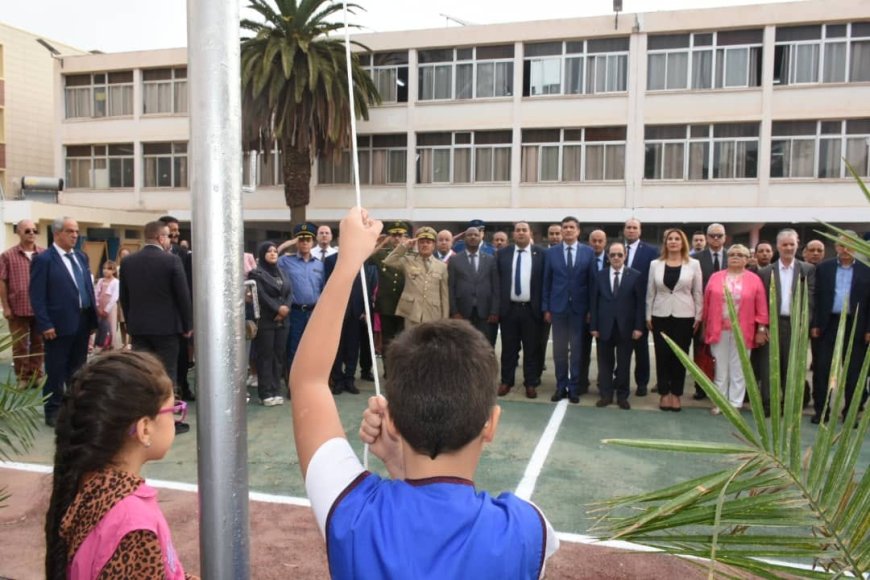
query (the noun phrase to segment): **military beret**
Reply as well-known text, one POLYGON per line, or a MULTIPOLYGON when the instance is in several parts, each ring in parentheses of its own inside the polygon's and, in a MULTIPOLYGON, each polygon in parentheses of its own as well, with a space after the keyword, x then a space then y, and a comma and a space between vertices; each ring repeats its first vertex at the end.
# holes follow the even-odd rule
POLYGON ((388 225, 387 230, 387 234, 407 234, 410 228, 406 222, 399 220, 393 222, 388 225))
POLYGON ((309 222, 305 222, 296 226, 293 231, 294 237, 315 237, 318 228, 316 224, 309 222))
POLYGON ((436 240, 437 234, 435 230, 431 227, 427 226, 423 226, 417 230, 415 235, 416 239, 428 239, 434 241, 436 240))

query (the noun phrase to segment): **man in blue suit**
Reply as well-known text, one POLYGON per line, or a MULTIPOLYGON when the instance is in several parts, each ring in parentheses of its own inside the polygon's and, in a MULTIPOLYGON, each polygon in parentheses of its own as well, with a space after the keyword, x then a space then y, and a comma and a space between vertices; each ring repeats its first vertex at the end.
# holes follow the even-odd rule
POLYGON ((626 410, 631 409, 628 400, 630 392, 630 361, 633 342, 642 337, 645 324, 644 311, 646 288, 641 283, 641 275, 635 270, 624 266, 625 252, 623 243, 615 242, 608 249, 609 266, 596 273, 595 282, 591 291, 591 314, 590 331, 592 336, 598 339, 598 362, 599 374, 598 381, 600 397, 596 407, 604 407, 612 403, 615 389, 619 408, 626 410), (617 374, 614 382, 614 368, 617 374))
POLYGON ((89 334, 98 327, 94 300, 94 290, 87 255, 75 249, 79 234, 78 223, 71 218, 63 217, 55 220, 52 224, 54 242, 48 250, 34 256, 31 270, 30 297, 36 320, 37 331, 42 333, 45 343, 45 363, 47 379, 42 391, 47 398, 45 404, 45 424, 54 428, 61 403, 65 385, 69 385, 70 377, 86 362, 89 334))
MULTIPOLYGON (((641 240, 641 225, 638 219, 632 218, 625 222, 623 232, 625 240, 624 244, 626 252, 625 265, 639 272, 641 276, 641 284, 646 292, 650 263, 659 257, 659 251, 657 247, 647 244, 641 240)), ((648 391, 648 385, 650 378, 650 363, 648 337, 648 331, 644 325, 643 334, 638 340, 634 341, 633 348, 635 359, 635 369, 636 396, 646 396, 648 391)))
POLYGON ((542 309, 544 313, 544 320, 552 324, 553 336, 553 354, 556 378, 556 391, 551 400, 556 402, 567 396, 573 404, 579 403, 579 391, 582 345, 586 327, 586 318, 589 311, 589 290, 595 270, 593 266, 594 258, 593 250, 589 247, 578 243, 580 228, 576 217, 567 217, 562 220, 562 243, 547 250, 544 265, 544 278, 542 298, 542 309))
POLYGON ((853 396, 859 396, 863 408, 867 398, 867 384, 858 384, 858 379, 870 338, 870 267, 855 259, 854 251, 838 243, 834 246, 838 257, 820 263, 815 270, 815 293, 813 320, 811 327, 811 337, 818 341, 818 358, 814 358, 813 399, 815 412, 811 422, 817 424, 823 420, 822 413, 828 393, 828 380, 835 352, 836 337, 841 314, 846 310, 845 342, 843 348, 844 353, 849 350, 848 338, 854 331, 854 340, 851 346, 852 352, 846 376, 844 418, 853 396))
POLYGON ((542 315, 541 305, 545 250, 532 244, 529 222, 521 221, 515 224, 513 237, 515 243, 498 251, 496 257, 498 280, 498 302, 502 341, 501 362, 501 381, 498 392, 499 397, 506 395, 514 385, 515 373, 519 358, 520 346, 523 353, 523 382, 527 398, 536 399, 542 371, 544 355, 541 351, 542 315))

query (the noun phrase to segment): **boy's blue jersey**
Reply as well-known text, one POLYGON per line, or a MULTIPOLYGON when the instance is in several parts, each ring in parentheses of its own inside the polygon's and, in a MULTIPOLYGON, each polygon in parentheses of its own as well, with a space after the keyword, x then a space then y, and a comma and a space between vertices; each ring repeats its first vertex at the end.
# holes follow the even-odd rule
POLYGON ((455 478, 434 478, 422 480, 386 480, 366 472, 359 476, 335 502, 326 522, 327 551, 331 576, 335 579, 391 578, 404 580, 428 578, 441 580, 458 578, 487 579, 538 579, 543 568, 547 541, 545 519, 534 506, 508 492, 494 498, 485 492, 477 492, 471 481, 455 478))

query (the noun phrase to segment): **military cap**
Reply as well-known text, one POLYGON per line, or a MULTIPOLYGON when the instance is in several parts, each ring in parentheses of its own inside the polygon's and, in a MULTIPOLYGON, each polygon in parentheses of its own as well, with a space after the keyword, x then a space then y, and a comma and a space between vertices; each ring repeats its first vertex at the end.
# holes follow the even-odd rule
POLYGON ((485 229, 485 223, 483 220, 479 219, 474 219, 469 222, 468 227, 473 227, 481 229, 485 229))
POLYGON ((318 227, 316 224, 309 222, 305 222, 296 226, 293 231, 294 237, 315 237, 318 227))
POLYGON ((387 234, 407 234, 410 228, 408 224, 404 221, 399 220, 393 222, 388 225, 387 230, 387 234))
POLYGON ((427 226, 423 226, 417 230, 416 235, 415 234, 416 239, 428 239, 434 241, 436 240, 437 234, 435 230, 431 227, 427 226))

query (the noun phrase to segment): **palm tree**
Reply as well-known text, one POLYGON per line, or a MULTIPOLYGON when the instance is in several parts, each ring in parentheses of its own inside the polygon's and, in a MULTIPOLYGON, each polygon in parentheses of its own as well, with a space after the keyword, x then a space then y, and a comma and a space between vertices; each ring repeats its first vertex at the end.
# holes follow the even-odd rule
MULTIPOLYGON (((262 16, 262 22, 243 18, 241 28, 251 35, 241 40, 241 69, 245 143, 269 152, 274 142, 281 150, 285 198, 294 224, 305 221, 306 207, 310 200, 310 182, 312 163, 316 157, 342 155, 351 147, 350 108, 344 41, 328 36, 344 25, 327 20, 341 10, 341 4, 323 0, 250 0, 249 7, 262 16)), ((381 102, 378 92, 367 71, 361 67, 358 57, 355 53, 352 57, 352 74, 354 89, 354 110, 359 117, 367 119, 369 105, 381 102)), ((349 11, 359 6, 348 3, 349 11)))

